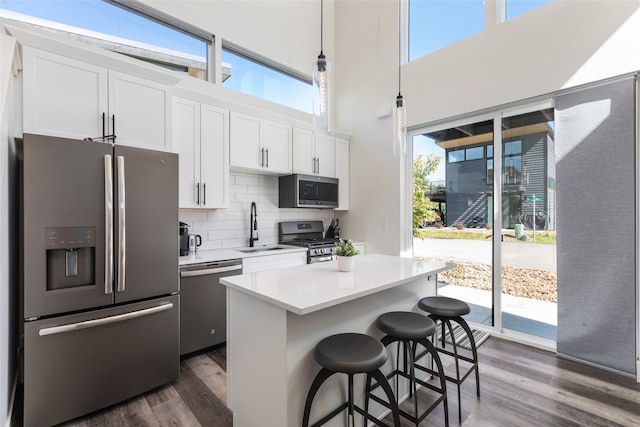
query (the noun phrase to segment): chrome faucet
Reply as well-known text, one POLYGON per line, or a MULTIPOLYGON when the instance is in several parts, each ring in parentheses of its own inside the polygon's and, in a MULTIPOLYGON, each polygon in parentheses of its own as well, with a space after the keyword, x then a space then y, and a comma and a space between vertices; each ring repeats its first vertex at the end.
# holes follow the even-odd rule
POLYGON ((258 241, 257 222, 257 212, 256 203, 252 201, 251 205, 250 222, 250 231, 249 246, 254 248, 254 241, 258 241))

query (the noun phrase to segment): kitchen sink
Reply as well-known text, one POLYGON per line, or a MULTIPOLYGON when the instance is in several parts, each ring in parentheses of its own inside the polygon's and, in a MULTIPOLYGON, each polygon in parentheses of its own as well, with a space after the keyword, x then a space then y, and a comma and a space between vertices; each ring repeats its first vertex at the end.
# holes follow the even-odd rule
POLYGON ((263 247, 259 247, 239 248, 234 250, 245 253, 252 253, 261 252, 274 251, 286 249, 292 249, 292 247, 286 246, 261 246, 263 247))

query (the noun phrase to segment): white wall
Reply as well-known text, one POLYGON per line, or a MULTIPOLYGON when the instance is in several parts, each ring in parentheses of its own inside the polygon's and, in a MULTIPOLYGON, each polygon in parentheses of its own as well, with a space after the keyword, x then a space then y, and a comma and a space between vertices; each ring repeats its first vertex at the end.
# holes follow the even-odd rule
POLYGON ((282 221, 301 220, 322 220, 326 229, 334 216, 334 211, 325 209, 278 209, 278 178, 274 176, 269 176, 240 173, 232 173, 230 183, 230 205, 227 209, 213 210, 180 210, 179 216, 180 221, 188 223, 190 227, 189 232, 201 235, 203 241, 200 249, 219 249, 249 246, 249 226, 251 202, 255 201, 257 208, 258 232, 259 240, 254 244, 258 246, 278 243, 278 223, 282 221))
POLYGON ((558 90, 635 71, 640 69, 639 41, 640 37, 640 1, 574 0, 556 0, 530 12, 488 29, 474 36, 408 64, 403 71, 403 91, 409 105, 408 123, 414 125, 454 116, 554 92, 558 90))
MULTIPOLYGON (((598 1, 556 0, 551 3, 403 66, 402 91, 407 103, 409 126, 415 126, 504 104, 551 93, 558 90, 640 69, 640 1, 598 1)), ((335 6, 335 63, 334 67, 336 127, 351 134, 351 210, 344 215, 344 232, 355 239, 367 241, 368 252, 400 253, 400 199, 401 183, 399 160, 391 155, 391 117, 378 118, 380 106, 389 108, 397 93, 397 3, 393 1, 337 0, 335 6)))

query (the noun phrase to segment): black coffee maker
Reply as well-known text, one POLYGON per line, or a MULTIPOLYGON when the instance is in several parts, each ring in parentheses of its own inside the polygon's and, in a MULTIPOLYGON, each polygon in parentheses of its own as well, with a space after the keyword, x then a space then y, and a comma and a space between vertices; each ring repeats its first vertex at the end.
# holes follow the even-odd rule
POLYGON ((189 234, 188 229, 189 225, 183 222, 179 222, 179 256, 185 256, 189 254, 189 237, 188 239, 189 234))

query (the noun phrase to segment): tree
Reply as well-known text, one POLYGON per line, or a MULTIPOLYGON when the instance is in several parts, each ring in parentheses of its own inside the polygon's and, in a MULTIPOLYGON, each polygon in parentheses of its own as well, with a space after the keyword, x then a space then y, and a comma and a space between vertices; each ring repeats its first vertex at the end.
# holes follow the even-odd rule
POLYGON ((417 228, 422 225, 423 221, 432 222, 438 218, 438 214, 432 209, 432 204, 427 194, 430 194, 429 181, 429 177, 437 168, 441 160, 440 156, 430 153, 425 159, 421 154, 415 158, 413 164, 413 222, 414 236, 417 237, 417 228))

